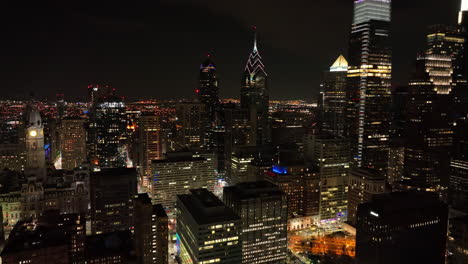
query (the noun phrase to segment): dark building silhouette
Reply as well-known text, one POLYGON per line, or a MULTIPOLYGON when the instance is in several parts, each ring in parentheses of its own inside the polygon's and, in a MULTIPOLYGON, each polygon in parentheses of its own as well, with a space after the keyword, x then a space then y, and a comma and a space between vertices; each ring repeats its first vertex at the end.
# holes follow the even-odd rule
POLYGON ((91 206, 90 210, 91 230, 92 234, 99 234, 124 230, 130 230, 133 226, 133 220, 134 206, 133 201, 134 197, 137 193, 137 188, 136 183, 137 179, 136 170, 129 168, 112 168, 108 169, 103 169, 100 171, 91 173, 90 178, 90 196, 91 206))
POLYGON ((436 193, 426 192, 395 192, 375 196, 372 201, 360 205, 357 212, 356 258, 358 264, 387 264, 394 263, 405 264, 422 263, 441 264, 445 263, 445 252, 447 236, 448 206, 440 201, 436 193))
POLYGON ((85 216, 77 214, 62 214, 57 210, 47 211, 36 221, 30 220, 18 221, 11 233, 1 254, 2 259, 2 263, 14 264, 21 263, 55 263, 59 264, 72 263, 84 263, 85 249, 85 216))
POLYGON ((85 258, 87 263, 112 264, 119 264, 138 263, 134 253, 133 241, 131 231, 127 230, 128 231, 119 231, 88 236, 86 238, 86 254, 85 258))

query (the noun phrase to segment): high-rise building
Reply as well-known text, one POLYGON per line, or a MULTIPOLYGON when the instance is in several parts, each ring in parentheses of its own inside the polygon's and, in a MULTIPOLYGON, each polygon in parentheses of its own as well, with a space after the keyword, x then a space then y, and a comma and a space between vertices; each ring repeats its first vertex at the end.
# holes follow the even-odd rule
POLYGON ((329 133, 336 136, 345 136, 345 121, 346 99, 347 75, 348 63, 344 57, 340 55, 327 72, 324 73, 324 81, 322 95, 322 131, 329 133))
POLYGON ((287 200, 288 218, 291 218, 304 215, 303 208, 304 210, 304 197, 305 191, 304 178, 304 172, 306 169, 304 165, 293 165, 287 166, 287 164, 279 164, 271 166, 273 167, 266 173, 263 178, 267 181, 272 183, 278 187, 282 191, 287 195, 287 200))
POLYGON ((451 207, 455 209, 463 212, 468 214, 468 161, 460 160, 452 160, 450 164, 450 172, 448 190, 448 202, 451 207))
POLYGON ((73 169, 81 164, 86 161, 86 141, 85 120, 77 118, 63 118, 58 128, 58 133, 60 145, 61 167, 63 169, 69 170, 73 169))
POLYGON ((349 171, 348 199, 348 217, 347 215, 348 222, 354 225, 356 224, 357 210, 359 205, 363 203, 370 202, 375 195, 385 193, 386 191, 386 178, 378 170, 363 168, 358 169, 353 169, 349 171))
POLYGON ((152 114, 143 113, 138 120, 137 125, 137 132, 138 136, 137 141, 137 166, 141 180, 142 186, 147 189, 151 189, 151 160, 158 160, 163 158, 163 145, 161 133, 161 129, 160 116, 152 114))
POLYGON ((190 189, 206 188, 212 192, 216 182, 214 167, 214 159, 212 155, 208 155, 205 157, 195 156, 189 152, 174 152, 172 153, 167 153, 165 159, 152 161, 152 175, 151 184, 152 188, 150 193, 153 203, 162 205, 170 217, 175 215, 173 211, 176 201, 177 195, 187 194, 190 189))
POLYGON ((427 40, 426 55, 439 55, 450 56, 452 60, 453 75, 455 79, 463 78, 464 62, 464 56, 465 36, 460 32, 459 28, 454 26, 440 25, 434 25, 429 27, 429 31, 427 35, 427 40))
POLYGON ((133 226, 133 218, 134 208, 133 200, 137 192, 137 177, 135 169, 125 168, 110 168, 91 173, 90 178, 90 210, 91 230, 92 234, 98 234, 123 230, 130 230, 133 226))
POLYGON ((403 264, 422 263, 428 263, 441 264, 445 263, 447 233, 448 209, 447 205, 440 201, 437 194, 428 192, 396 192, 375 196, 372 201, 360 205, 357 213, 356 258, 358 263, 367 264, 382 264, 399 263, 403 264))
POLYGON ((320 181, 320 220, 340 219, 344 219, 346 215, 348 199, 348 173, 350 165, 349 146, 349 142, 347 139, 325 134, 312 136, 312 148, 308 151, 311 151, 312 161, 319 169, 320 181))
POLYGON ((194 189, 188 194, 177 196, 177 234, 180 241, 180 256, 182 264, 203 263, 237 264, 242 262, 241 227, 241 219, 233 210, 225 205, 212 193, 205 189, 194 189))
POLYGON ((352 155, 357 166, 373 168, 386 172, 388 164, 388 146, 390 122, 391 118, 390 112, 391 92, 392 53, 390 42, 391 0, 354 0, 354 17, 351 32, 348 56, 347 99, 346 117, 347 121, 346 132, 351 141, 352 155))
POLYGON ((179 149, 189 148, 190 149, 199 149, 205 146, 206 133, 205 135, 206 128, 206 124, 207 120, 206 113, 205 104, 197 102, 185 102, 176 104, 177 129, 179 149))
POLYGON ((200 66, 200 71, 199 84, 198 88, 196 92, 199 102, 203 103, 204 105, 210 121, 214 121, 216 114, 216 109, 219 104, 219 94, 218 81, 216 71, 216 67, 211 59, 211 55, 209 53, 206 59, 200 66))
POLYGON ((251 264, 260 263, 284 263, 287 256, 287 196, 275 185, 269 182, 263 181, 258 182, 253 182, 241 183, 224 188, 223 199, 224 203, 229 207, 233 209, 235 213, 241 217, 242 221, 241 227, 242 255, 242 263, 247 263, 251 264))
POLYGON ((124 146, 123 141, 126 136, 127 123, 126 112, 126 106, 122 99, 118 97, 104 97, 97 100, 93 106, 90 113, 90 118, 88 134, 88 157, 92 165, 103 168, 110 167, 122 167, 126 166, 126 152, 124 146))
POLYGON ((242 81, 240 94, 241 98, 241 108, 249 111, 249 118, 251 125, 254 129, 255 132, 256 144, 260 146, 267 144, 271 141, 269 118, 269 101, 268 78, 263 62, 257 47, 256 31, 255 33, 253 49, 249 56, 244 72, 242 81))
POLYGON ((168 263, 168 237, 169 233, 168 226, 168 218, 163 208, 160 204, 153 205, 147 193, 139 194, 135 201, 135 226, 134 230, 135 236, 135 244, 136 254, 140 264, 153 264, 168 263))
POLYGON ((418 57, 416 64, 416 70, 409 83, 408 87, 409 91, 408 120, 405 133, 406 138, 404 174, 404 179, 410 180, 419 185, 425 185, 433 187, 442 185, 446 187, 448 180, 448 171, 453 138, 453 131, 448 112, 451 98, 450 93, 453 86, 452 81, 452 58, 447 55, 423 55, 418 57))
POLYGON ((44 128, 41 116, 37 106, 32 105, 30 109, 29 113, 27 113, 26 136, 26 162, 25 173, 30 176, 34 176, 38 178, 46 178, 46 164, 44 146, 44 128))

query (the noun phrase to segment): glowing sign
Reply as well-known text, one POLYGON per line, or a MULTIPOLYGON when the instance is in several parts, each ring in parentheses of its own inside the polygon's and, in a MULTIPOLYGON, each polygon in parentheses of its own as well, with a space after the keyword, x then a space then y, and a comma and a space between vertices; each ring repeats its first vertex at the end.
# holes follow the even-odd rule
POLYGON ((287 168, 288 167, 283 167, 275 165, 272 167, 272 171, 275 173, 280 174, 286 174, 288 173, 287 168))
POLYGON ((379 217, 379 214, 375 212, 371 211, 370 212, 370 213, 372 216, 379 217))

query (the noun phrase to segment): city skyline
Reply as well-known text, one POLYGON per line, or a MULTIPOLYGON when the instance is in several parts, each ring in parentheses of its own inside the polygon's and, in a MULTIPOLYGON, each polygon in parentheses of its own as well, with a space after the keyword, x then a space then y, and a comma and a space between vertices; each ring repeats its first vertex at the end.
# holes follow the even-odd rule
MULTIPOLYGON (((7 41, 2 43, 5 60, 3 74, 5 95, 11 98, 27 98, 31 92, 42 98, 52 99, 57 92, 64 93, 67 100, 83 100, 79 92, 92 82, 107 83, 118 89, 120 95, 132 99, 149 97, 167 99, 193 98, 193 91, 197 86, 197 67, 207 54, 211 53, 218 72, 221 98, 237 97, 241 81, 241 73, 251 46, 250 26, 257 25, 259 34, 259 48, 269 71, 271 99, 315 99, 321 80, 320 73, 328 67, 340 53, 346 54, 350 24, 352 20, 352 2, 342 0, 309 2, 298 0, 286 9, 278 2, 267 6, 263 0, 251 5, 252 11, 244 12, 234 4, 224 6, 220 3, 209 5, 192 1, 173 3, 166 1, 138 6, 95 4, 92 9, 86 2, 81 2, 79 8, 70 8, 65 4, 49 3, 46 10, 33 5, 24 8, 11 3, 7 4, 8 14, 3 18, 8 26, 5 32, 7 41), (325 13, 330 19, 325 23, 319 19, 325 13), (10 23, 20 19, 21 23, 10 23), (285 19, 274 19, 279 16, 285 19)), ((406 3, 398 1, 393 4, 393 45, 396 51, 393 57, 394 69, 393 86, 405 84, 414 61, 414 54, 419 51, 424 39, 418 32, 426 32, 429 25, 439 23, 456 25, 460 2, 456 0, 447 1, 443 7, 439 9, 437 1, 417 1, 406 3), (417 21, 410 19, 411 15, 421 16, 417 21)))

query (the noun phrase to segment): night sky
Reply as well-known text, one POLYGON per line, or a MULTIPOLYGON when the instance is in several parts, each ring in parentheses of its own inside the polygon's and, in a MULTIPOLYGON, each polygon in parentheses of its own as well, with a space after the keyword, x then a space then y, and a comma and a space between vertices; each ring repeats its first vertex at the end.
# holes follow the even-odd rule
MULTIPOLYGON (((348 38, 352 16, 352 0, 220 0, 216 1, 198 0, 109 1, 105 0, 85 1, 81 0, 47 1, 3 1, 0 16, 1 23, 0 58, 1 97, 24 98, 33 91, 38 98, 53 98, 58 91, 63 91, 68 100, 84 99, 86 95, 86 85, 91 82, 108 83, 118 89, 118 94, 130 98, 192 98, 197 84, 198 68, 208 51, 217 65, 221 97, 238 97, 242 70, 252 46, 251 25, 257 26, 259 34, 259 48, 270 76, 270 98, 275 99, 313 99, 318 91, 322 72, 328 68, 340 53, 346 54, 348 38)), ((405 84, 416 54, 424 48, 424 36, 428 25, 437 23, 452 24, 456 23, 460 0, 393 0, 393 47, 394 85, 405 84)))

